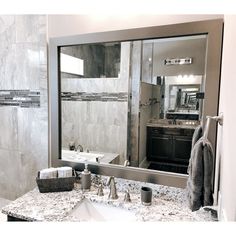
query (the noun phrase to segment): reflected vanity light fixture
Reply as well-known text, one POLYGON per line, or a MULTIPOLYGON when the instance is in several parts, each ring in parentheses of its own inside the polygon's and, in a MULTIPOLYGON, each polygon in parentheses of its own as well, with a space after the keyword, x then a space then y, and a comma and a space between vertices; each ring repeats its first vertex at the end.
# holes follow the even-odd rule
POLYGON ((61 72, 77 75, 83 76, 84 74, 84 60, 66 54, 60 53, 61 67, 61 72))
POLYGON ((165 59, 164 61, 164 65, 187 65, 192 64, 192 58, 188 57, 184 58, 179 58, 165 59))

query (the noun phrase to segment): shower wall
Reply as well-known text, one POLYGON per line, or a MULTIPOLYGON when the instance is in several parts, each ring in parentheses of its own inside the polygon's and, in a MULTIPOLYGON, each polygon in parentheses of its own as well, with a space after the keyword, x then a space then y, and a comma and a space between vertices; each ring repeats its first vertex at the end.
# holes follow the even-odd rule
POLYGON ((5 15, 0 17, 0 118, 0 197, 13 200, 36 186, 35 179, 37 171, 48 166, 48 130, 47 97, 47 65, 46 16, 40 15, 5 15))
POLYGON ((128 95, 130 58, 131 42, 121 42, 121 49, 120 78, 95 78, 91 79, 87 78, 80 79, 72 78, 61 78, 62 104, 61 110, 62 114, 62 148, 68 149, 69 141, 74 141, 76 145, 81 144, 83 148, 92 151, 120 154, 120 164, 123 164, 127 154, 128 112, 128 95))

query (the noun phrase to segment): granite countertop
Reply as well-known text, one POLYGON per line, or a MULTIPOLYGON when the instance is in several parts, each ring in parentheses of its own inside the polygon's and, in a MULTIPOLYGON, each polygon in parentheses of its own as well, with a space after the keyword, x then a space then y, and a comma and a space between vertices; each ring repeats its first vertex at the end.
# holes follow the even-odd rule
POLYGON ((194 129, 198 126, 194 125, 189 125, 175 124, 177 125, 173 124, 164 124, 154 123, 150 122, 152 123, 147 123, 147 126, 150 127, 159 127, 163 128, 178 129, 194 129))
POLYGON ((177 129, 194 129, 199 125, 199 121, 185 120, 176 120, 176 124, 172 124, 173 120, 163 119, 159 119, 153 118, 152 120, 151 118, 147 124, 148 127, 158 127, 162 128, 177 129))
MULTIPOLYGON (((207 211, 202 208, 200 210, 193 212, 187 207, 185 191, 184 189, 136 181, 127 180, 119 178, 115 178, 117 190, 119 198, 115 200, 108 199, 108 195, 109 191, 108 187, 104 187, 104 196, 101 197, 97 195, 97 187, 92 185, 91 191, 83 193, 80 187, 80 184, 75 184, 74 190, 67 192, 45 193, 40 193, 37 187, 14 201, 8 205, 2 208, 2 213, 25 220, 32 221, 78 221, 71 216, 70 213, 83 198, 85 197, 91 201, 111 206, 124 208, 134 212, 137 221, 213 221, 217 220, 212 215, 210 211, 207 211), (140 190, 141 186, 147 186, 153 188, 152 206, 143 206, 140 201, 140 190), (124 203, 124 197, 126 189, 129 189, 131 199, 131 203, 124 203)), ((108 177, 103 176, 101 180, 105 183, 108 177)))

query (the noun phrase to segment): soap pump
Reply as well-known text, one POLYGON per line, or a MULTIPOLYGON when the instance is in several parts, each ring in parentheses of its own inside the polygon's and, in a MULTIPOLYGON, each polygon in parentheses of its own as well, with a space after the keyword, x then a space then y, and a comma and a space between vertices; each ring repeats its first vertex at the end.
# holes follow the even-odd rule
POLYGON ((81 188, 84 190, 89 190, 91 186, 91 173, 88 169, 88 165, 89 164, 85 163, 85 168, 83 172, 82 170, 81 177, 81 188))

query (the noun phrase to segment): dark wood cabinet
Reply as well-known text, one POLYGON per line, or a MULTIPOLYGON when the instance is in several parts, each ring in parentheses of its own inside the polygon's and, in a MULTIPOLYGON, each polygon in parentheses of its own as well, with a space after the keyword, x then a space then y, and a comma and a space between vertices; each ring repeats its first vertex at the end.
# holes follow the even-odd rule
POLYGON ((169 135, 159 135, 157 134, 150 139, 149 146, 148 150, 151 150, 147 153, 149 153, 148 157, 150 157, 154 160, 164 160, 169 159, 172 154, 172 150, 170 148, 173 144, 172 137, 169 135), (159 148, 156 148, 157 147, 159 148))
POLYGON ((147 160, 151 162, 152 167, 156 166, 158 170, 163 170, 176 172, 181 173, 186 173, 189 161, 191 150, 192 137, 194 129, 173 128, 155 127, 147 127, 147 160))
POLYGON ((173 144, 173 148, 172 159, 173 161, 181 163, 186 164, 188 165, 191 151, 192 137, 193 136, 177 136, 173 135, 172 137, 173 141, 172 146, 173 144))

